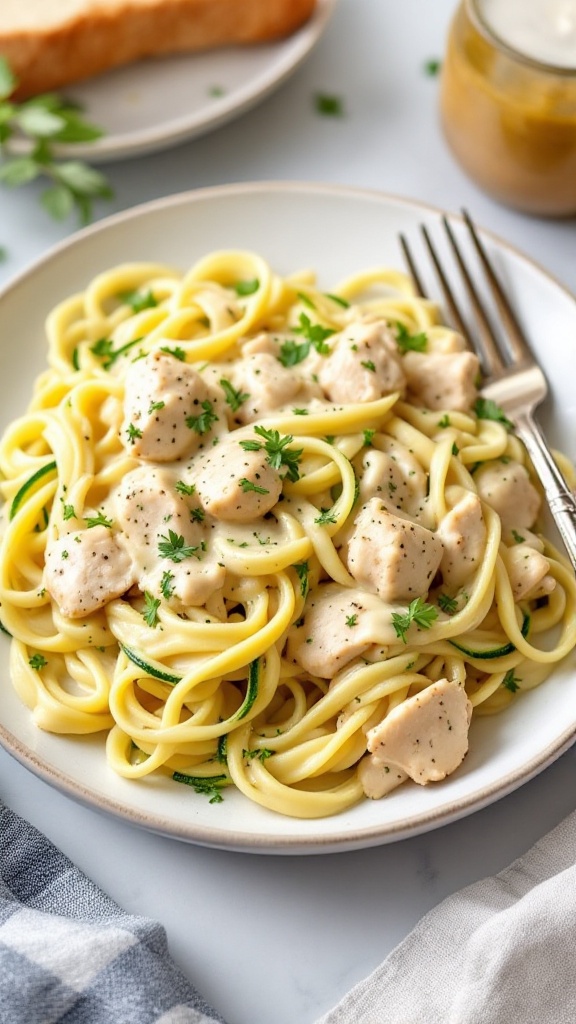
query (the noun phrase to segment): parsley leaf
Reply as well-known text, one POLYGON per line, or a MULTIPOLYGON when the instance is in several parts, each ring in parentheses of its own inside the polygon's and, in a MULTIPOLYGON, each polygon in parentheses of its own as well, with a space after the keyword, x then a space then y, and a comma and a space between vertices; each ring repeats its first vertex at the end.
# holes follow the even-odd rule
POLYGON ((154 598, 154 596, 147 591, 144 592, 145 610, 143 613, 142 612, 144 620, 149 627, 154 628, 158 625, 158 610, 161 602, 159 598, 154 598))
POLYGON ((134 313, 140 312, 148 308, 152 308, 158 306, 158 301, 155 297, 150 289, 144 290, 135 289, 131 291, 120 293, 118 297, 123 303, 129 305, 134 313))
POLYGON ((396 340, 399 351, 403 354, 409 351, 426 352, 428 340, 426 334, 422 332, 417 334, 411 334, 405 325, 400 322, 396 322, 396 340))
POLYGON ((520 677, 516 677, 514 674, 514 670, 510 668, 506 673, 502 681, 502 685, 510 691, 510 692, 515 693, 519 688, 519 684, 521 681, 520 677))
POLYGON ((36 653, 29 658, 29 665, 37 671, 46 666, 48 663, 47 659, 40 653, 36 653))
POLYGON ((337 522, 336 517, 330 508, 328 509, 322 508, 319 515, 314 519, 314 522, 319 525, 327 525, 331 523, 333 524, 337 522))
POLYGON ((289 340, 282 343, 278 357, 283 366, 288 367, 296 365, 304 360, 310 352, 310 342, 299 343, 292 340, 289 340))
POLYGON ((397 636, 405 643, 407 643, 406 634, 410 626, 413 622, 423 629, 429 629, 438 616, 438 612, 434 606, 425 603, 421 597, 413 600, 408 607, 405 614, 396 613, 392 613, 392 622, 397 636))
POLYGON ((18 83, 5 57, 0 56, 0 150, 3 158, 0 167, 0 181, 10 187, 20 186, 39 178, 47 178, 50 184, 41 195, 41 203, 50 214, 59 219, 66 217, 75 207, 83 224, 91 220, 93 199, 98 198, 110 199, 113 195, 111 187, 102 173, 78 160, 61 160, 57 158, 55 144, 62 143, 73 144, 97 139, 103 134, 102 130, 84 119, 78 107, 53 93, 33 97, 20 103, 10 98, 18 83), (24 156, 11 156, 5 152, 5 144, 14 137, 23 137, 30 147, 24 156))
POLYGON ((111 367, 118 357, 127 353, 135 345, 143 339, 139 337, 123 345, 117 349, 114 349, 112 340, 107 338, 100 338, 89 348, 93 354, 102 359, 102 367, 107 370, 111 367))
POLYGON ((219 383, 224 392, 226 402, 230 407, 233 412, 236 412, 243 403, 250 397, 249 393, 243 393, 239 390, 235 389, 229 380, 222 378, 219 383))
POLYGON ((261 495, 269 493, 269 490, 259 486, 255 484, 251 481, 244 477, 239 480, 239 484, 241 487, 244 493, 250 492, 254 492, 261 495))
POLYGON ((346 626, 351 628, 357 624, 358 618, 357 612, 353 614, 346 617, 346 626))
POLYGON ((286 470, 285 475, 291 482, 296 482, 300 476, 298 465, 304 449, 296 449, 287 447, 293 440, 293 436, 288 434, 283 436, 276 430, 255 426, 253 431, 265 440, 264 446, 259 441, 248 440, 238 442, 245 451, 257 451, 263 448, 267 454, 267 461, 273 468, 279 471, 283 466, 286 470))
POLYGON ((314 100, 315 111, 322 116, 341 117, 344 115, 344 106, 342 98, 338 96, 324 93, 316 93, 314 100))
POLYGON ((193 556, 198 558, 202 557, 196 553, 202 548, 198 546, 185 545, 184 537, 175 533, 175 531, 169 530, 168 536, 160 535, 158 546, 158 552, 161 557, 165 557, 176 563, 180 563, 187 558, 193 556))
POLYGON ((84 517, 84 521, 89 529, 100 525, 110 529, 113 524, 113 520, 108 518, 100 511, 95 517, 84 517))
POLYGON ((327 338, 331 336, 335 333, 334 329, 325 327, 317 323, 313 324, 305 313, 301 313, 299 319, 299 326, 294 328, 294 332, 302 335, 316 350, 320 354, 328 354, 330 350, 329 346, 325 344, 327 338))
POLYGON ((174 575, 170 570, 166 570, 162 576, 160 584, 160 589, 163 597, 167 600, 174 594, 174 575))
POLYGON ((490 420, 502 423, 508 431, 513 430, 513 424, 506 416, 501 408, 492 400, 479 396, 474 405, 473 410, 479 419, 483 419, 490 420))
POLYGON ((219 418, 215 413, 212 402, 207 399, 201 403, 202 413, 195 417, 189 416, 186 420, 187 426, 201 435, 208 433, 212 426, 219 418))
POLYGON ((130 443, 134 446, 136 439, 142 438, 142 431, 138 428, 131 422, 126 429, 127 436, 130 443))
POLYGON ((520 544, 524 542, 525 538, 514 529, 512 529, 511 532, 514 540, 516 544, 520 544))
POLYGON ((305 599, 307 596, 309 589, 309 582, 308 578, 309 568, 308 561, 303 561, 305 562, 295 564, 293 566, 300 582, 300 588, 301 596, 305 599))
POLYGON ((175 485, 175 490, 181 494, 190 496, 195 493, 196 487, 194 484, 187 484, 182 480, 178 480, 175 485))
POLYGON ((439 608, 447 614, 452 614, 457 611, 458 605, 458 601, 447 594, 441 593, 438 596, 437 601, 439 608))

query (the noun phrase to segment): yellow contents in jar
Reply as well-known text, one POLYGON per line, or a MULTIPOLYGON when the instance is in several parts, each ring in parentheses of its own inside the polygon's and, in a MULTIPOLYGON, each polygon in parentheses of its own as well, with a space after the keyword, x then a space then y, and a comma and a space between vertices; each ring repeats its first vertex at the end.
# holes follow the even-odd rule
POLYGON ((496 38, 482 21, 479 0, 464 0, 453 20, 443 67, 441 89, 441 116, 446 139, 462 167, 478 185, 503 203, 534 214, 561 216, 576 213, 576 59, 574 68, 546 65, 516 52, 496 38))

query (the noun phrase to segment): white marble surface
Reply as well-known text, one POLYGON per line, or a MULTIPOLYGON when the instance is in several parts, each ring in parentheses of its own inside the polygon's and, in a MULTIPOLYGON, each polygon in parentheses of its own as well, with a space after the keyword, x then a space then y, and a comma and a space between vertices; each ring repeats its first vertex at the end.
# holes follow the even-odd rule
MULTIPOLYGON (((231 1024, 309 1024, 379 963, 426 911, 463 885, 501 869, 576 807, 576 753, 572 750, 541 775, 501 802, 457 823, 418 838, 370 850, 307 858, 238 854, 200 848, 139 831, 75 803, 48 787, 0 750, 0 797, 39 828, 128 911, 157 918, 166 927, 173 956, 188 976, 231 1024)), ((478 221, 527 253, 576 292, 575 223, 539 221, 500 207, 478 191, 455 165, 443 142, 437 119, 437 80, 423 74, 424 61, 440 56, 455 0, 341 0, 322 42, 295 75, 263 103, 234 122, 175 150, 103 167, 115 187, 115 202, 98 208, 98 216, 159 196, 208 184, 267 179, 315 180, 368 187, 423 200, 454 210, 466 205, 478 221), (314 112, 312 98, 317 90, 341 95, 346 109, 344 118, 321 118, 314 112)), ((40 210, 32 187, 0 194, 0 244, 8 253, 0 268, 1 284, 73 230, 73 223, 55 224, 40 210)))

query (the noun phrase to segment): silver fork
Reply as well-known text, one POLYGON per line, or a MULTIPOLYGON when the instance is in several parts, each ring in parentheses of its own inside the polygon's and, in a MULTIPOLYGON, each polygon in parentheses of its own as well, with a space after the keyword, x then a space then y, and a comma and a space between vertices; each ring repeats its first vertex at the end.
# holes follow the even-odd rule
MULTIPOLYGON (((463 216, 470 241, 478 256, 505 333, 506 349, 502 346, 492 327, 487 312, 463 255, 462 249, 447 218, 443 217, 442 222, 462 280, 476 323, 477 333, 473 336, 462 315, 447 273, 427 228, 421 224, 422 234, 454 326, 460 331, 470 347, 478 355, 483 375, 482 396, 495 402, 514 426, 515 433, 521 438, 543 486, 549 507, 574 568, 576 568, 576 498, 569 488, 552 455, 534 412, 548 395, 548 385, 542 370, 535 360, 520 326, 471 218, 464 211, 463 216)), ((400 243, 415 287, 422 296, 426 294, 412 251, 405 236, 400 234, 400 243)))

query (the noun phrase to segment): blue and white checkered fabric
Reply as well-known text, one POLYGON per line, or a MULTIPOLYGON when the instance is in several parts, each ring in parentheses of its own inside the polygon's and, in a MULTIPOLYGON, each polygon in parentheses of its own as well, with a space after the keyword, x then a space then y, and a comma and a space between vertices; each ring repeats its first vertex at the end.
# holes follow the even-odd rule
POLYGON ((169 957, 164 928, 154 921, 126 914, 42 835, 34 828, 0 803, 0 1024, 212 1024, 223 1019, 206 1004, 169 957))

